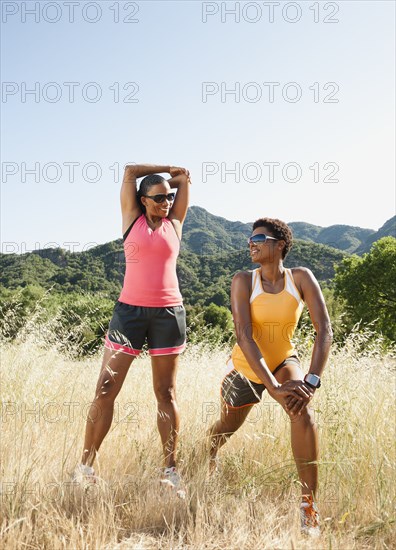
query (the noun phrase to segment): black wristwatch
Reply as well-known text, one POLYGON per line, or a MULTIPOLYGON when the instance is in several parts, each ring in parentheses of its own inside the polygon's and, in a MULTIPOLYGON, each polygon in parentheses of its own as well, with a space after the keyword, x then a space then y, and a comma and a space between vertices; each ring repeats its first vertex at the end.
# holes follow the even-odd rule
POLYGON ((309 373, 304 377, 304 381, 305 381, 307 385, 314 389, 320 388, 321 384, 321 380, 319 376, 318 375, 309 373))

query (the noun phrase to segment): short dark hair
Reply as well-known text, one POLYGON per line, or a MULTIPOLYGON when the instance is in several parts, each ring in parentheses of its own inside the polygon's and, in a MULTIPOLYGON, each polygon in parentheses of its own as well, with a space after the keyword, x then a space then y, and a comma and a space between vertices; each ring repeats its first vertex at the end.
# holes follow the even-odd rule
POLYGON ((140 183, 139 189, 137 193, 138 202, 143 212, 145 213, 146 209, 141 200, 141 197, 148 194, 148 192, 152 186, 162 183, 166 183, 168 181, 161 176, 157 174, 152 174, 143 178, 140 183))
POLYGON ((265 217, 256 220, 253 224, 253 231, 259 227, 264 227, 268 229, 272 234, 276 238, 285 241, 285 246, 282 251, 282 258, 284 259, 292 247, 293 241, 293 236, 291 228, 284 222, 278 219, 274 219, 265 217))

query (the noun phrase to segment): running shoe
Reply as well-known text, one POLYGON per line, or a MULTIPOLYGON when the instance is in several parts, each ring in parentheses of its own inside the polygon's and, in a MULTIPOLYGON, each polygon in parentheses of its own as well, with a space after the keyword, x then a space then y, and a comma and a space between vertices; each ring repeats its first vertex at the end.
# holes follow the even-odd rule
POLYGON ((312 496, 304 495, 300 507, 301 531, 303 534, 308 535, 312 537, 318 537, 320 534, 320 518, 318 509, 316 504, 314 501, 312 496))
POLYGON ((162 477, 160 482, 163 487, 169 487, 173 491, 175 491, 176 495, 181 499, 185 499, 186 495, 181 479, 175 467, 170 467, 164 469, 162 477))
POLYGON ((88 487, 97 483, 97 478, 94 471, 93 467, 82 464, 79 464, 75 469, 72 478, 72 483, 78 483, 83 489, 87 489, 88 487))

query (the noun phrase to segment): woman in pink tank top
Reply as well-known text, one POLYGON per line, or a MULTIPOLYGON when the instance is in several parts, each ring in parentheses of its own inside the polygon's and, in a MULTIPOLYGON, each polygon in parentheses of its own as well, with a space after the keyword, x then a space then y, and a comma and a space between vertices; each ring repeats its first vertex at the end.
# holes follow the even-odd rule
POLYGON ((175 393, 178 356, 184 350, 186 333, 185 314, 176 273, 176 261, 179 253, 182 228, 187 212, 189 197, 190 176, 188 170, 177 167, 153 165, 134 165, 126 167, 121 190, 122 227, 126 265, 123 288, 116 304, 105 341, 105 352, 93 402, 88 416, 82 460, 75 470, 74 480, 85 485, 96 481, 92 465, 100 446, 112 423, 115 398, 121 389, 131 363, 140 352, 144 343, 147 342, 151 359, 154 391, 157 401, 157 424, 162 442, 165 465, 161 483, 171 489, 182 499, 185 495, 176 466, 176 450, 179 427, 179 418, 175 393), (144 177, 137 192, 137 178, 144 177), (170 179, 163 178, 159 173, 169 173, 170 179))

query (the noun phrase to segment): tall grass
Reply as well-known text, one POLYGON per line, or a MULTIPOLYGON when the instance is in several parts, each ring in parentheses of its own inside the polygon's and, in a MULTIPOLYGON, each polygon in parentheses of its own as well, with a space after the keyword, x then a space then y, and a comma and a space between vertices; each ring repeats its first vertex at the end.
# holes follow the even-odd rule
MULTIPOLYGON (((245 424, 221 451, 221 472, 210 480, 207 475, 207 429, 217 417, 219 409, 219 385, 229 350, 225 347, 205 345, 205 334, 181 356, 178 378, 178 399, 182 420, 179 451, 179 466, 187 487, 187 498, 184 502, 160 492, 158 480, 162 459, 160 442, 156 427, 156 406, 152 389, 150 359, 145 355, 134 362, 117 402, 113 426, 102 447, 95 467, 102 481, 85 493, 70 483, 70 475, 80 457, 87 408, 92 398, 100 363, 100 354, 79 362, 53 339, 54 325, 41 325, 32 319, 13 342, 3 339, 1 352, 2 380, 1 547, 5 549, 144 549, 148 548, 197 549, 284 549, 301 548, 378 549, 395 547, 395 363, 390 353, 380 353, 381 345, 375 348, 371 334, 354 332, 342 349, 334 349, 325 372, 323 387, 316 393, 313 403, 320 436, 320 486, 318 500, 323 523, 323 533, 319 540, 307 540, 299 534, 298 513, 299 487, 291 452, 288 417, 268 395, 254 408, 245 424)), ((305 333, 299 335, 304 369, 308 369, 312 339, 305 333)))

